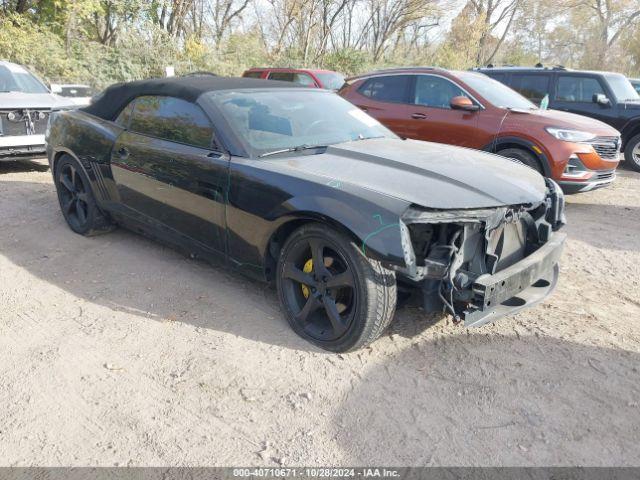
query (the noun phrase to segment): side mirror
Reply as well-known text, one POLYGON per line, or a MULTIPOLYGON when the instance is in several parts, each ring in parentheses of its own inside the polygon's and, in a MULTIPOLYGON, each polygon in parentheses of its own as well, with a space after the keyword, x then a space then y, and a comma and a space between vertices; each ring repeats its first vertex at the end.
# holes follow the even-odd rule
POLYGON ((455 110, 461 110, 470 112, 479 110, 479 106, 473 103, 468 97, 462 96, 456 96, 451 99, 450 103, 450 107, 455 110))
POLYGON ((596 103, 603 106, 608 106, 610 105, 610 101, 605 94, 594 94, 592 98, 593 103, 596 103))
POLYGON ((56 84, 51 84, 50 87, 50 91, 55 94, 59 94, 62 93, 62 88, 60 85, 56 84))

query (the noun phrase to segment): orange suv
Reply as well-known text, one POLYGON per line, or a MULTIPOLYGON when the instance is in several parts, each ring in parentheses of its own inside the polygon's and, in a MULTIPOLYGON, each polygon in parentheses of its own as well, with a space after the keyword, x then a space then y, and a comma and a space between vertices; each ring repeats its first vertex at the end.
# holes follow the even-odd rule
POLYGON ((585 191, 611 184, 615 178, 615 170, 619 162, 620 136, 618 131, 599 121, 578 115, 552 110, 542 110, 512 89, 480 73, 469 71, 449 71, 441 69, 420 67, 380 71, 348 79, 339 94, 381 122, 401 137, 450 144, 484 150, 517 159, 558 182, 568 194, 585 191))

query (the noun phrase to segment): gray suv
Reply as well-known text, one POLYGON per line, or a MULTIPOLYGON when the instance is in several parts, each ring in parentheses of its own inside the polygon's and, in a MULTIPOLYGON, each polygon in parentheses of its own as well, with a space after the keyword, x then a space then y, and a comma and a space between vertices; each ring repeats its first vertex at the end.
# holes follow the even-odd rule
POLYGON ((46 156, 44 135, 51 110, 70 108, 74 106, 72 102, 51 93, 47 87, 34 75, 25 68, 21 66, 10 62, 0 61, 0 161, 13 160, 27 160, 46 156))

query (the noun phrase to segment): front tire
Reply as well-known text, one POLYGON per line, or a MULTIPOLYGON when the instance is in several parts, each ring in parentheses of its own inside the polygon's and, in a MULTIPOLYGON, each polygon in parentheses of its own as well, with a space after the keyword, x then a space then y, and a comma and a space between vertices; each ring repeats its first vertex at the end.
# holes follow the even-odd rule
POLYGON ((307 224, 294 231, 287 240, 279 257, 276 281, 281 306, 287 319, 294 331, 307 340, 323 349, 335 352, 344 352, 361 348, 377 339, 388 326, 394 315, 397 297, 395 274, 382 266, 379 262, 366 257, 350 238, 326 226, 318 224, 307 224))
POLYGON ((631 138, 627 143, 624 151, 625 159, 626 164, 631 168, 636 171, 640 171, 640 134, 631 138))
POLYGON ((111 230, 113 226, 106 215, 101 211, 97 205, 87 176, 76 159, 68 155, 64 155, 57 163, 55 167, 54 180, 62 213, 69 227, 76 233, 87 236, 103 233, 111 230))
POLYGON ((524 149, 516 148, 507 148, 496 153, 500 155, 509 158, 515 159, 535 170, 542 175, 544 175, 543 169, 541 164, 537 158, 532 154, 524 149))

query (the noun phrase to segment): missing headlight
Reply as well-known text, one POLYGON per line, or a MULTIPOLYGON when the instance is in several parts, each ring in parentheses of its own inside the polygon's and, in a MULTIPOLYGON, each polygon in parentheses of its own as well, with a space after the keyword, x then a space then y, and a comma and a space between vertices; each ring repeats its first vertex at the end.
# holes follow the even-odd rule
POLYGON ((424 264, 424 259, 427 255, 433 239, 435 230, 434 226, 430 224, 411 224, 407 227, 409 228, 412 245, 414 250, 418 265, 423 266, 424 264))

